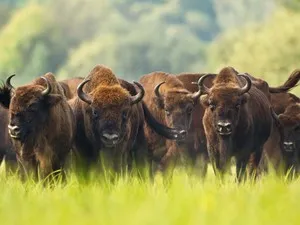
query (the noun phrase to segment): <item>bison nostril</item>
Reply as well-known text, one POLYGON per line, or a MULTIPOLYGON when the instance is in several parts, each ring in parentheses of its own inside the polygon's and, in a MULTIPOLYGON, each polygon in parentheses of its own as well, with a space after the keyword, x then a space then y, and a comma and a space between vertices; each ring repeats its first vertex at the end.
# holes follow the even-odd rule
POLYGON ((20 128, 17 126, 8 125, 9 130, 16 133, 20 131, 20 128))
POLYGON ((228 133, 232 132, 232 124, 229 122, 218 122, 217 125, 217 131, 221 133, 228 133))
POLYGON ((111 134, 105 133, 102 135, 104 139, 108 141, 112 141, 115 142, 119 140, 119 135, 117 134, 111 134))

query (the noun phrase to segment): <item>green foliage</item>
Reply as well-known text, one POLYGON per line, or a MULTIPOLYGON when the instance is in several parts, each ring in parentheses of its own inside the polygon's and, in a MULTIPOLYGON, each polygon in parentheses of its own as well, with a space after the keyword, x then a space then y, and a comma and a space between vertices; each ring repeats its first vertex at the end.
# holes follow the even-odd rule
POLYGON ((10 23, 3 28, 0 33, 0 72, 1 76, 5 77, 15 72, 23 82, 31 80, 32 78, 44 73, 50 71, 54 63, 54 65, 59 63, 63 54, 58 53, 61 49, 60 43, 56 38, 57 31, 51 22, 51 19, 47 16, 47 12, 42 6, 31 4, 26 7, 18 10, 11 19, 10 23), (34 66, 29 69, 30 65, 35 65, 40 62, 34 62, 31 60, 43 60, 43 66, 34 66))
POLYGON ((261 25, 253 26, 247 29, 241 29, 229 32, 220 38, 214 43, 209 52, 210 53, 209 62, 210 68, 214 70, 224 65, 230 65, 236 67, 238 70, 251 73, 256 76, 262 77, 269 81, 272 84, 282 83, 294 69, 299 68, 300 50, 300 40, 297 30, 300 30, 300 14, 288 10, 282 9, 277 11, 269 21, 261 25))

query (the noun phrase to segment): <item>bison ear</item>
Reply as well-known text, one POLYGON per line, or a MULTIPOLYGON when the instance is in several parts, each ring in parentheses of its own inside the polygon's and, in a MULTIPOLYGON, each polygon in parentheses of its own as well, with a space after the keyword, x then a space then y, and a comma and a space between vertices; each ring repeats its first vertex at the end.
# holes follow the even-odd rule
POLYGON ((53 106, 59 103, 63 98, 61 95, 55 94, 50 94, 46 96, 45 97, 45 101, 46 101, 48 105, 53 106))
POLYGON ((250 96, 248 93, 246 93, 242 95, 241 99, 241 103, 242 105, 246 103, 247 103, 248 100, 250 96))
POLYGON ((4 106, 3 107, 8 109, 10 104, 11 96, 11 89, 4 85, 4 86, 0 88, 0 105, 4 106))

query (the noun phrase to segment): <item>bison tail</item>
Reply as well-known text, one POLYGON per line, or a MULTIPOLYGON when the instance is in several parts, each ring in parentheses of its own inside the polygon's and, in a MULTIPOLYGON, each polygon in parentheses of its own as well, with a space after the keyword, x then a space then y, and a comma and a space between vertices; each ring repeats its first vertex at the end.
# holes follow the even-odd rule
POLYGON ((295 70, 289 77, 287 81, 282 85, 277 87, 269 87, 270 93, 277 93, 288 92, 295 87, 298 86, 298 82, 300 79, 300 70, 295 70))

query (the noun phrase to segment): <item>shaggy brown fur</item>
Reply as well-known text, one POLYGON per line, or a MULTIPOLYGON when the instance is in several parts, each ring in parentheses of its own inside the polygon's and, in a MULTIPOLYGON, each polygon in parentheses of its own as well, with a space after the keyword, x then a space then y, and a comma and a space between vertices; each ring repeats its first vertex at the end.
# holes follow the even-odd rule
MULTIPOLYGON (((275 120, 274 122, 272 132, 270 137, 264 146, 264 151, 267 157, 271 162, 274 167, 279 170, 282 162, 282 133, 281 128, 277 126, 275 120)), ((195 144, 193 145, 197 146, 201 143, 201 148, 206 150, 206 138, 202 121, 204 113, 205 108, 200 104, 195 107, 195 110, 193 114, 193 118, 191 128, 191 132, 195 132, 197 134, 197 138, 194 138, 195 144)), ((179 80, 181 80, 184 84, 186 89, 192 92, 199 88, 194 84, 205 74, 193 73, 182 73, 177 76, 179 80)), ((247 74, 251 79, 254 86, 264 93, 270 102, 271 95, 269 91, 269 87, 268 83, 261 79, 256 78, 248 74, 247 74)), ((213 74, 205 79, 204 84, 208 87, 212 87, 214 78, 218 74, 213 74)), ((264 166, 268 165, 266 163, 264 166)))
POLYGON ((6 165, 10 164, 12 165, 16 163, 16 157, 13 151, 12 150, 12 145, 8 132, 8 110, 6 109, 1 105, 0 106, 0 166, 2 161, 5 158, 8 164, 6 165))
POLYGON ((195 105, 197 105, 199 98, 194 99, 191 95, 199 90, 191 92, 186 89, 181 81, 173 75, 162 72, 155 72, 142 76, 140 79, 141 84, 145 87, 145 94, 144 101, 153 116, 161 123, 178 130, 182 130, 188 132, 187 136, 181 138, 176 141, 172 140, 168 140, 154 132, 146 123, 144 127, 149 150, 153 163, 153 168, 154 172, 159 169, 164 172, 168 169, 171 173, 179 158, 192 162, 192 166, 198 166, 199 161, 203 161, 201 171, 201 176, 205 175, 206 171, 205 156, 205 152, 191 144, 193 139, 195 138, 195 134, 190 132, 190 126, 193 112, 195 105), (156 86, 162 82, 166 82, 159 87, 160 96, 157 96, 154 91, 156 86))
POLYGON ((134 86, 126 81, 118 80, 113 72, 108 68, 101 65, 97 65, 86 78, 91 80, 84 86, 83 91, 93 99, 90 105, 83 101, 77 96, 71 104, 75 113, 77 124, 77 129, 75 143, 75 148, 83 167, 87 169, 92 166, 96 166, 100 154, 103 163, 105 159, 105 165, 107 169, 112 168, 114 171, 119 172, 131 166, 131 157, 133 152, 138 153, 145 151, 144 138, 142 127, 143 127, 144 117, 142 107, 140 103, 130 105, 130 97, 137 94, 134 86), (119 141, 111 147, 104 142, 103 135, 108 134, 119 134, 119 141))
MULTIPOLYGON (((14 130, 10 130, 11 135, 15 151, 16 151, 18 160, 27 173, 32 171, 36 178, 38 166, 40 170, 41 178, 45 178, 52 172, 63 168, 67 156, 71 148, 73 139, 74 121, 74 117, 71 109, 66 100, 62 87, 57 83, 53 74, 47 73, 44 77, 48 80, 52 89, 50 94, 43 96, 42 92, 47 86, 45 80, 38 78, 30 84, 16 88, 12 93, 12 97, 4 101, 9 102, 9 125, 12 127, 18 127, 18 131, 14 130)), ((3 86, 0 90, 1 94, 7 87, 3 86)))
POLYGON ((237 94, 239 89, 246 84, 244 77, 237 76, 237 72, 232 67, 227 67, 221 70, 219 74, 215 76, 212 86, 207 94, 201 98, 201 102, 206 109, 203 119, 204 126, 207 140, 208 150, 211 160, 216 171, 223 173, 228 166, 229 160, 233 155, 236 159, 237 165, 237 174, 239 181, 243 177, 247 164, 252 154, 254 161, 250 164, 252 173, 256 169, 261 158, 263 147, 270 135, 273 121, 270 109, 270 104, 263 92, 258 89, 253 84, 249 91, 240 96, 237 94), (227 136, 220 135, 217 131, 218 123, 222 121, 230 121, 232 128, 232 133, 227 136))

